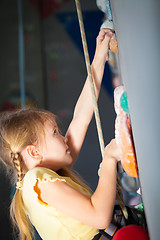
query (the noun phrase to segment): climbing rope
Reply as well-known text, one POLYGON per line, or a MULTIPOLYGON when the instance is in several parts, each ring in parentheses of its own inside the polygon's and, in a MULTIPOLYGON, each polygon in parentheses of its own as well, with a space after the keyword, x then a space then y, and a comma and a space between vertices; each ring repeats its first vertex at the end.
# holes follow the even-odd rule
POLYGON ((95 91, 93 80, 92 72, 91 70, 90 61, 89 57, 87 44, 86 37, 84 29, 84 27, 82 13, 81 9, 80 2, 79 0, 75 0, 76 4, 77 11, 80 28, 82 41, 84 52, 85 60, 88 74, 90 85, 92 96, 94 110, 96 122, 98 133, 99 140, 101 151, 102 157, 103 159, 104 147, 104 142, 102 130, 101 124, 98 107, 97 104, 96 96, 95 91))
MULTIPOLYGON (((103 158, 104 150, 104 142, 100 118, 97 102, 96 97, 94 86, 93 78, 91 70, 90 61, 89 57, 87 44, 85 32, 84 27, 82 14, 80 2, 79 0, 75 0, 77 12, 79 23, 82 41, 85 59, 87 70, 88 75, 90 84, 90 87, 92 95, 93 105, 96 122, 98 135, 99 139, 100 146, 102 158, 103 158)), ((128 215, 123 199, 122 188, 120 184, 120 180, 117 174, 117 201, 121 208, 126 219, 128 219, 128 215)))

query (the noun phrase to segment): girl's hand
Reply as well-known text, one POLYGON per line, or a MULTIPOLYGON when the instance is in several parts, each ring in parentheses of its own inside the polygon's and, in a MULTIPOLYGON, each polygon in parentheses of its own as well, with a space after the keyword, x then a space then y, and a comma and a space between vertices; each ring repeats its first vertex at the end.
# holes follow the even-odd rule
POLYGON ((108 60, 109 56, 109 43, 111 38, 113 34, 113 32, 109 29, 101 29, 98 36, 97 35, 96 44, 96 49, 94 59, 93 61, 98 61, 99 63, 103 63, 103 64, 108 60))
POLYGON ((120 161, 120 150, 117 144, 115 139, 112 139, 110 143, 105 147, 104 154, 104 161, 106 160, 107 162, 107 159, 113 159, 117 161, 120 161))

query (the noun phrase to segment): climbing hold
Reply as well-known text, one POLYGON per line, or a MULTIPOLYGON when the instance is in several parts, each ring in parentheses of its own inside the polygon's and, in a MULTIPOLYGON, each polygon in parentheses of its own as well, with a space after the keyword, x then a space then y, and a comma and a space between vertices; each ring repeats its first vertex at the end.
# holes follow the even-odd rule
POLYGON ((124 111, 129 114, 129 110, 127 97, 127 93, 125 92, 124 92, 121 97, 120 100, 120 106, 122 107, 123 111, 124 111))
POLYGON ((126 93, 124 92, 124 88, 121 84, 121 86, 117 87, 114 92, 114 98, 115 110, 117 115, 115 123, 115 137, 118 145, 119 145, 121 153, 121 162, 124 169, 127 174, 133 177, 138 177, 137 165, 136 160, 133 143, 131 126, 130 123, 129 114, 126 112, 129 112, 127 99, 126 97, 126 93))
POLYGON ((147 232, 143 227, 135 225, 130 225, 126 226, 118 230, 115 234, 113 238, 113 240, 129 240, 127 239, 134 240, 149 240, 149 237, 147 232))
POLYGON ((118 48, 117 37, 116 39, 115 35, 114 33, 110 41, 109 45, 109 49, 114 52, 117 53, 118 53, 118 48))
MULTIPOLYGON (((115 31, 114 24, 113 25, 113 20, 111 8, 110 0, 104 0, 106 1, 98 0, 96 2, 98 7, 99 7, 101 11, 102 11, 106 14, 107 18, 103 23, 101 26, 101 30, 103 28, 107 28, 112 30, 115 31)), ((118 48, 117 39, 115 35, 114 33, 110 41, 109 46, 110 50, 113 52, 118 53, 118 48)))

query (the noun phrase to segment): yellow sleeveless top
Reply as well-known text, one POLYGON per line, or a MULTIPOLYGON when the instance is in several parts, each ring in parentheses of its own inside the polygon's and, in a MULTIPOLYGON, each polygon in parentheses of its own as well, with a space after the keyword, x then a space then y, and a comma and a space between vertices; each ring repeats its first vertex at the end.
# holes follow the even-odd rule
POLYGON ((36 229, 43 240, 91 240, 98 232, 98 230, 82 223, 68 216, 62 212, 40 200, 38 196, 38 188, 36 188, 38 180, 44 183, 49 181, 53 182, 58 181, 63 181, 67 183, 84 194, 90 196, 89 191, 84 188, 76 183, 69 177, 61 177, 55 172, 49 169, 41 167, 36 167, 27 172, 23 180, 22 195, 27 215, 28 215, 31 222, 36 229))

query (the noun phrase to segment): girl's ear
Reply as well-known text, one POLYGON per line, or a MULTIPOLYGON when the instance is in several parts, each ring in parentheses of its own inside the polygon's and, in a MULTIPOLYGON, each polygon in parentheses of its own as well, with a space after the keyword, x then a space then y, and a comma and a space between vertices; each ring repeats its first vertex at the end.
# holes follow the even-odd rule
POLYGON ((35 159, 40 160, 42 159, 42 156, 39 151, 35 145, 28 145, 26 148, 26 153, 31 157, 35 159))

